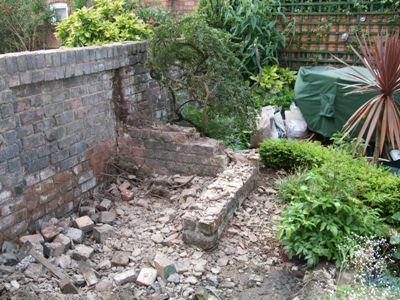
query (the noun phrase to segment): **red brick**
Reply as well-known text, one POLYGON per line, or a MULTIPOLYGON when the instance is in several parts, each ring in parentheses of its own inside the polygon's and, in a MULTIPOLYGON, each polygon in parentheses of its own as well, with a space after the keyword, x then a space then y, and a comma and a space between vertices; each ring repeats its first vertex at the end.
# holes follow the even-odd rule
POLYGON ((36 242, 40 243, 44 243, 44 239, 42 235, 40 234, 35 234, 31 235, 21 236, 19 240, 21 244, 26 244, 24 243, 30 242, 34 243, 36 242))

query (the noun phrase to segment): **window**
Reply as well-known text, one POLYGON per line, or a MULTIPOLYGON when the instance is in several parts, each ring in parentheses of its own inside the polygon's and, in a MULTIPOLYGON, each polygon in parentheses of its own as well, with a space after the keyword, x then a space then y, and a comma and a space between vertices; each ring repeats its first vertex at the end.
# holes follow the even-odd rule
POLYGON ((68 5, 65 3, 52 3, 54 4, 50 4, 50 6, 53 10, 56 16, 58 22, 59 21, 60 21, 67 18, 68 16, 68 5))

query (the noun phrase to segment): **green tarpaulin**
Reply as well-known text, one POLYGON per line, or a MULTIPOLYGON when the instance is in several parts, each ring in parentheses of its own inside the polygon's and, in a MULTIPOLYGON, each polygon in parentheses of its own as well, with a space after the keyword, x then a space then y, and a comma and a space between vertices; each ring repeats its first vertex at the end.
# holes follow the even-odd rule
MULTIPOLYGON (((369 93, 367 94, 355 94, 345 95, 352 90, 343 88, 342 84, 355 84, 360 82, 349 76, 345 73, 354 72, 351 68, 315 67, 303 67, 299 70, 295 86, 295 97, 294 101, 301 111, 305 119, 310 130, 320 134, 326 137, 330 137, 336 132, 341 131, 343 126, 349 118, 359 107, 376 94, 369 93)), ((360 67, 355 67, 357 71, 372 76, 367 69, 360 67)))

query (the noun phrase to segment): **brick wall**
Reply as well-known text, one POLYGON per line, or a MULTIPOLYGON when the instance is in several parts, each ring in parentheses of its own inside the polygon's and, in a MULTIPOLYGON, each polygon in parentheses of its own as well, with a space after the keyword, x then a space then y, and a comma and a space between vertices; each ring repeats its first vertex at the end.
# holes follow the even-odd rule
POLYGON ((119 122, 125 122, 136 115, 151 121, 162 116, 163 105, 144 65, 146 58, 146 43, 127 42, 103 46, 6 54, 0 56, 0 240, 12 238, 25 231, 44 215, 62 215, 72 210, 96 185, 101 177, 104 165, 109 156, 115 153, 117 127, 119 122))
MULTIPOLYGON (((121 134, 119 140, 119 150, 120 157, 127 157, 126 161, 130 163, 134 162, 142 171, 150 173, 153 172, 160 174, 180 174, 208 176, 214 176, 221 172, 228 165, 228 160, 223 142, 207 138, 201 138, 194 128, 181 127, 169 125, 143 128, 130 128, 125 134, 121 134)), ((124 163, 120 163, 122 167, 124 163)))
POLYGON ((148 4, 155 7, 159 6, 163 6, 165 8, 170 9, 173 13, 175 15, 180 15, 182 14, 194 12, 197 8, 199 0, 144 0, 143 3, 148 4))

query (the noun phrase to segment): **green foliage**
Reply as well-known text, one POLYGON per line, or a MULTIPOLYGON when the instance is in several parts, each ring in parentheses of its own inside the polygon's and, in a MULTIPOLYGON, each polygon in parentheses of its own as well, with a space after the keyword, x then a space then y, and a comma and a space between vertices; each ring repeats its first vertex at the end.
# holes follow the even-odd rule
POLYGON ((296 255, 306 259, 311 266, 316 263, 322 258, 335 261, 339 265, 343 262, 344 256, 340 249, 347 245, 352 233, 364 236, 381 236, 387 233, 386 223, 400 224, 396 219, 400 206, 400 178, 383 168, 369 163, 363 158, 356 158, 345 149, 329 147, 324 147, 316 143, 310 143, 299 141, 271 140, 263 142, 260 148, 260 155, 263 163, 267 166, 289 170, 301 168, 301 172, 287 178, 281 185, 279 191, 279 197, 289 203, 283 213, 279 228, 279 237, 289 257, 296 255))
POLYGON ((0 34, 0 53, 16 52, 21 51, 32 51, 47 48, 47 42, 52 29, 51 20, 53 14, 45 0, 32 0, 28 1, 24 0, 0 0, 0 25, 1 29, 0 34))
POLYGON ((269 139, 263 141, 260 145, 259 151, 260 155, 261 163, 266 167, 274 169, 282 169, 288 171, 293 171, 297 169, 308 169, 313 167, 322 165, 329 154, 329 150, 325 148, 316 142, 298 141, 294 142, 286 139, 269 139))
POLYGON ((258 81, 258 85, 253 91, 253 93, 257 99, 258 106, 261 107, 268 105, 277 106, 282 108, 283 111, 289 109, 294 97, 294 91, 293 89, 296 78, 296 71, 293 71, 289 68, 285 68, 274 65, 272 66, 263 68, 260 78, 253 76, 249 77, 254 81, 258 81))
POLYGON ((145 23, 150 24, 153 26, 158 26, 172 20, 173 16, 171 11, 167 9, 160 5, 161 6, 155 6, 148 4, 144 4, 139 0, 140 1, 136 1, 135 6, 134 4, 135 11, 139 18, 145 21, 145 23))
MULTIPOLYGON (((296 79, 297 72, 292 70, 289 68, 284 68, 277 65, 272 65, 274 66, 264 67, 262 70, 261 79, 259 83, 261 88, 267 93, 276 94, 280 92, 285 89, 292 87, 296 79)), ((257 82, 258 78, 253 75, 251 79, 257 82)))
POLYGON ((340 190, 343 186, 343 182, 337 180, 334 173, 329 173, 328 177, 315 174, 309 173, 304 175, 306 179, 295 194, 291 196, 291 201, 282 213, 280 222, 278 235, 287 254, 291 257, 295 255, 305 259, 309 265, 316 265, 322 257, 323 258, 333 261, 340 265, 345 258, 339 248, 347 242, 347 238, 352 234, 357 234, 362 236, 379 235, 383 235, 383 228, 378 212, 366 206, 359 200, 353 197, 347 197, 344 201, 340 190), (316 183, 320 186, 310 185, 316 183))
POLYGON ((290 89, 285 89, 280 92, 280 93, 272 95, 267 99, 263 102, 263 106, 268 105, 279 107, 284 111, 289 109, 291 104, 292 104, 294 97, 294 90, 290 89))
POLYGON ((92 0, 72 0, 71 5, 73 11, 83 8, 84 6, 88 7, 92 5, 92 0))
POLYGON ((57 26, 57 37, 63 46, 71 47, 97 45, 121 41, 135 41, 145 39, 151 36, 151 31, 150 27, 137 17, 135 13, 128 9, 124 0, 95 0, 94 6, 89 8, 84 7, 75 11, 71 16, 61 22, 57 26))
POLYGON ((153 76, 168 92, 170 107, 170 121, 175 122, 185 121, 198 128, 203 134, 214 137, 222 135, 223 130, 217 130, 215 124, 228 123, 234 125, 230 132, 248 131, 250 127, 254 129, 255 112, 248 86, 244 85, 240 72, 240 62, 234 54, 235 44, 231 42, 231 36, 223 31, 210 27, 202 17, 197 15, 187 15, 177 20, 170 20, 154 29, 154 35, 149 44, 149 66, 153 76))
MULTIPOLYGON (((209 136, 224 141, 225 145, 235 150, 247 149, 249 147, 249 143, 252 133, 251 127, 253 122, 248 118, 242 117, 239 113, 238 115, 226 113, 222 113, 215 111, 210 107, 207 114, 208 116, 207 126, 206 130, 209 136)), ((198 127, 201 127, 201 122, 202 110, 192 105, 187 105, 183 111, 183 115, 198 127)))
POLYGON ((271 0, 200 0, 198 12, 206 17, 208 23, 215 28, 219 28, 231 33, 234 41, 240 43, 239 56, 242 62, 243 72, 249 74, 253 74, 258 73, 258 65, 278 64, 278 51, 285 46, 286 36, 291 30, 291 26, 277 28, 278 19, 285 20, 284 16, 280 12, 279 1, 271 0))

